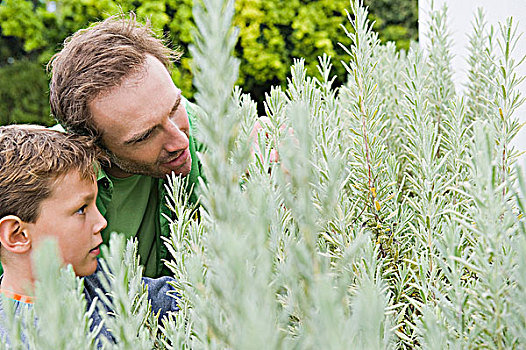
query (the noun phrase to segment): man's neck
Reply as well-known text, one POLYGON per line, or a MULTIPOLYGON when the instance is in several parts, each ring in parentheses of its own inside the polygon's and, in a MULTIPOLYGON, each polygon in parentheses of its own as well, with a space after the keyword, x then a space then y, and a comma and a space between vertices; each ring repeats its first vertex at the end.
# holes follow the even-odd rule
POLYGON ((122 170, 118 167, 114 165, 112 166, 103 168, 106 173, 107 174, 113 177, 118 178, 124 178, 132 176, 133 174, 126 172, 122 170))

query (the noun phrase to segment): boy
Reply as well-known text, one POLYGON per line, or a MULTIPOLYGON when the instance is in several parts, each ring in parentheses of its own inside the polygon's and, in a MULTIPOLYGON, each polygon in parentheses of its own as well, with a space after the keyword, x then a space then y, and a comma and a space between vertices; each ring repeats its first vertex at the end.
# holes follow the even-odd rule
MULTIPOLYGON (((0 278, 0 292, 17 302, 17 308, 24 304, 31 304, 34 281, 32 253, 42 240, 48 237, 55 238, 64 264, 71 264, 77 276, 86 276, 84 293, 89 307, 93 300, 96 288, 101 288, 98 276, 93 274, 97 269, 97 257, 102 240, 101 232, 106 226, 106 221, 96 207, 97 190, 95 166, 101 153, 87 137, 70 135, 36 126, 27 126, 18 125, 0 127, 0 260, 5 272, 0 278)), ((154 280, 145 278, 153 312, 160 311, 161 315, 177 310, 176 299, 166 295, 167 291, 172 289, 166 282, 169 278, 154 280)), ((101 319, 99 313, 94 313, 92 329, 100 323, 101 319)), ((111 334, 103 327, 100 333, 112 340, 111 334)), ((0 323, 0 338, 4 339, 7 333, 0 323)), ((0 319, 4 311, 0 303, 0 319)))

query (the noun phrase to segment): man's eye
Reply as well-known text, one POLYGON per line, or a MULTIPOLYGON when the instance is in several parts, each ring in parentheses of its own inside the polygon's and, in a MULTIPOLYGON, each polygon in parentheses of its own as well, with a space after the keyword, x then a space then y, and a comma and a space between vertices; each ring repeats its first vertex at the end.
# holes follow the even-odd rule
POLYGON ((85 214, 85 213, 87 206, 88 205, 83 205, 83 206, 79 208, 76 212, 76 214, 80 214, 81 215, 85 214))
POLYGON ((149 138, 152 133, 151 131, 143 135, 134 141, 134 143, 139 143, 144 141, 149 138))

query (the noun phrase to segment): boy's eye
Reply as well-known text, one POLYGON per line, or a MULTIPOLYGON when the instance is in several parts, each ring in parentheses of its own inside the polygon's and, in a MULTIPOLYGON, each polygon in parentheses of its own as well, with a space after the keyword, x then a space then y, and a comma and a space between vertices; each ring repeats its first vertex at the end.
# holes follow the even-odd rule
POLYGON ((76 214, 82 214, 80 215, 84 214, 87 207, 87 205, 83 205, 83 206, 79 208, 76 212, 76 214))

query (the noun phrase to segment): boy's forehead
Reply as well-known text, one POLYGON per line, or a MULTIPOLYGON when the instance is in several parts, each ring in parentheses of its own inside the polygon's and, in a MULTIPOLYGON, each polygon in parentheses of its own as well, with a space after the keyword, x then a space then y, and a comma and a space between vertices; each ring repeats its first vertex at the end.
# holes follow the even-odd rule
POLYGON ((96 174, 95 169, 93 169, 87 173, 75 168, 74 169, 70 169, 62 173, 58 174, 53 177, 53 182, 59 183, 64 181, 68 179, 72 182, 85 183, 96 183, 96 174))
POLYGON ((50 198, 59 196, 64 197, 82 197, 91 196, 93 192, 97 193, 96 177, 95 172, 86 178, 79 170, 73 169, 63 174, 57 175, 51 183, 51 193, 50 198))

